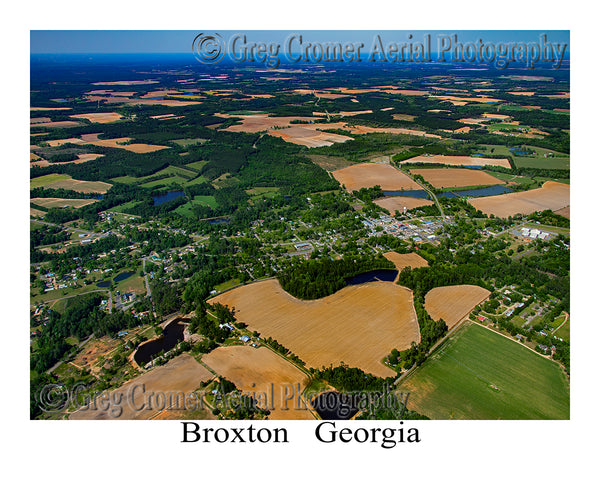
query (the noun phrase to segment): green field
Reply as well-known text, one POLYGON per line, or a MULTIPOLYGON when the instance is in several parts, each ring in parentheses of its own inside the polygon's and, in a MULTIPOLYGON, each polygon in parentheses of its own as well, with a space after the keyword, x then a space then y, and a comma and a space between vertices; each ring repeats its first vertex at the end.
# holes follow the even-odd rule
POLYGON ((214 196, 200 196, 195 196, 192 200, 174 210, 174 212, 186 217, 193 217, 194 215, 192 209, 194 205, 199 205, 208 206, 214 209, 218 206, 214 196))
POLYGON ((128 184, 137 184, 145 188, 151 188, 156 186, 167 185, 174 183, 181 185, 193 179, 197 175, 194 171, 184 168, 170 165, 156 173, 145 177, 139 177, 139 178, 128 176, 117 177, 112 179, 112 181, 128 184), (169 177, 163 178, 158 178, 165 175, 169 175, 169 177))
POLYGON ((185 165, 185 168, 199 172, 201 171, 202 167, 208 163, 209 162, 204 160, 202 161, 198 161, 190 163, 185 165))
POLYGON ((483 153, 507 156, 512 156, 517 168, 563 169, 570 169, 570 158, 568 154, 563 153, 539 147, 527 145, 522 145, 525 149, 535 151, 533 155, 522 156, 516 155, 510 151, 510 147, 502 145, 481 145, 479 151, 483 153))
MULTIPOLYGON (((570 317, 559 329, 552 333, 558 337, 562 338, 563 340, 570 341, 570 317)), ((564 316, 560 317, 564 319, 564 316)))
POLYGON ((207 139, 199 138, 188 138, 186 139, 172 140, 173 142, 182 147, 186 147, 192 145, 200 144, 204 143, 208 140, 207 139))
POLYGON ((428 358, 424 364, 400 384, 398 391, 410 393, 409 408, 434 419, 568 419, 570 414, 568 380, 558 365, 505 337, 476 324, 471 323, 465 326, 428 358))
POLYGON ((30 180, 30 189, 41 187, 57 181, 66 180, 71 178, 69 175, 52 173, 50 174, 34 178, 30 180))

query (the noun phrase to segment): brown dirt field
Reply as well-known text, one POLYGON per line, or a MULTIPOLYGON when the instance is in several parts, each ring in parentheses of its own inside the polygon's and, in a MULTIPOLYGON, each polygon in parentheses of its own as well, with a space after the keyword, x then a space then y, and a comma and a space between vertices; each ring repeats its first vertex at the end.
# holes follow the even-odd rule
POLYGON ((429 262, 414 252, 409 253, 405 254, 401 254, 392 251, 384 253, 384 257, 393 262, 395 266, 400 273, 404 268, 414 268, 427 267, 429 262))
POLYGON ((90 368, 92 372, 98 372, 99 368, 94 366, 94 365, 98 359, 114 349, 119 345, 119 341, 106 336, 96 339, 87 342, 82 351, 78 353, 72 363, 81 368, 90 368))
POLYGON ((268 133, 273 136, 278 136, 287 142, 306 146, 310 148, 314 147, 329 146, 333 145, 335 143, 342 143, 352 139, 351 137, 330 133, 322 132, 312 129, 296 126, 279 130, 274 130, 268 133))
POLYGON ((99 181, 84 181, 72 179, 67 179, 54 182, 43 186, 44 189, 58 189, 62 188, 67 190, 71 190, 84 193, 94 193, 105 194, 112 186, 111 184, 99 181))
POLYGON ((564 217, 570 219, 570 206, 567 206, 567 207, 557 210, 553 213, 555 213, 564 217))
POLYGON ((30 124, 33 125, 39 124, 50 123, 51 121, 52 120, 48 117, 38 117, 36 118, 30 118, 30 124))
POLYGON ((65 207, 73 207, 77 209, 90 204, 97 202, 97 199, 75 199, 53 198, 47 197, 49 198, 32 198, 30 201, 35 204, 47 208, 52 208, 56 207, 60 208, 65 207))
MULTIPOLYGON (((82 144, 90 144, 98 146, 116 148, 124 149, 136 153, 148 153, 169 148, 168 146, 143 144, 123 144, 131 140, 131 138, 127 137, 99 140, 97 138, 97 134, 89 134, 90 138, 96 136, 96 140, 92 139, 82 144)), ((89 135, 83 135, 82 138, 87 136, 89 135)))
POLYGON ((468 202, 476 208, 487 214, 494 214, 495 216, 504 218, 518 213, 527 214, 548 209, 554 211, 563 209, 570 205, 570 185, 552 181, 546 181, 541 188, 521 192, 510 193, 502 195, 469 199, 468 202))
MULTIPOLYGON (((156 368, 138 377, 127 382, 123 385, 110 393, 111 398, 121 398, 120 405, 122 412, 116 419, 123 420, 143 420, 148 419, 165 410, 164 405, 164 398, 167 397, 167 409, 169 398, 175 399, 178 393, 187 396, 196 390, 202 382, 212 379, 214 375, 189 355, 184 353, 171 360, 166 364, 156 368), (137 412, 136 408, 143 407, 137 412), (143 384, 145 391, 141 390, 143 384)), ((98 407, 95 411, 91 407, 86 410, 81 409, 71 414, 69 418, 76 420, 106 420, 115 419, 108 411, 104 411, 98 407)), ((175 405, 175 400, 170 404, 175 405)))
POLYGON ((504 184, 505 182, 485 172, 468 169, 446 168, 434 168, 432 169, 409 169, 412 174, 420 175, 428 182, 436 188, 454 187, 458 187, 480 185, 491 185, 504 184))
POLYGON ((53 111, 70 110, 73 108, 69 107, 30 107, 30 111, 53 111))
POLYGON ((413 121, 416 117, 412 115, 404 114, 393 114, 392 117, 393 119, 401 121, 413 121))
POLYGON ((32 208, 30 206, 30 216, 36 217, 40 218, 44 216, 46 212, 32 208))
POLYGON ((46 160, 42 159, 38 156, 38 160, 30 162, 30 167, 38 166, 41 167, 46 167, 52 165, 57 165, 76 164, 83 163, 105 156, 101 154, 94 154, 90 153, 88 154, 79 154, 77 159, 72 161, 62 162, 57 162, 51 163, 46 160))
POLYGON ((327 171, 331 171, 340 169, 349 166, 353 165, 356 163, 343 159, 344 158, 322 155, 307 155, 313 162, 319 166, 327 171))
POLYGON ((47 142, 50 147, 53 147, 60 146, 67 143, 77 144, 81 144, 85 141, 79 138, 71 137, 72 138, 53 140, 48 140, 47 142))
POLYGON ((210 303, 218 302, 235 308, 237 318, 248 325, 249 330, 255 330, 265 337, 272 337, 306 362, 307 366, 318 368, 332 364, 337 365, 341 362, 381 377, 393 376, 393 371, 381 363, 381 359, 394 348, 401 350, 409 347, 412 341, 420 342, 420 334, 410 290, 390 282, 376 282, 346 287, 332 295, 321 299, 308 301, 299 300, 283 290, 277 280, 271 279, 236 288, 211 299, 210 303))
POLYGON ((132 98, 116 96, 108 96, 86 95, 85 97, 88 102, 105 102, 108 104, 118 104, 141 105, 149 105, 156 106, 154 105, 169 106, 186 106, 197 105, 201 102, 195 101, 189 101, 169 99, 139 98, 132 98))
POLYGON ((82 125, 81 123, 73 121, 58 121, 54 122, 51 122, 39 124, 34 125, 37 126, 42 126, 46 128, 65 128, 74 127, 82 125))
POLYGON ((432 155, 434 156, 417 156, 403 161, 403 163, 433 163, 453 165, 483 166, 488 165, 499 166, 507 168, 511 168, 508 159, 494 159, 478 157, 460 156, 432 155))
POLYGON ((499 102, 500 100, 489 97, 484 96, 468 97, 463 97, 443 95, 444 96, 432 96, 431 98, 442 100, 447 100, 453 102, 459 102, 465 104, 469 102, 486 103, 499 102))
POLYGON ((451 328, 477 305, 489 297, 490 293, 489 291, 481 287, 473 285, 457 285, 453 286, 438 287, 431 290, 426 294, 424 307, 434 321, 441 319, 451 328))
POLYGON ((353 191, 358 190, 363 187, 372 187, 379 184, 383 190, 393 191, 400 190, 417 190, 422 188, 408 176, 389 165, 368 163, 361 164, 353 165, 333 172, 334 178, 340 182, 349 191, 353 191))
POLYGON ((86 119, 93 123, 109 123, 117 121, 121 119, 121 115, 115 112, 106 112, 104 113, 90 113, 74 115, 69 116, 72 118, 81 119, 86 119))
POLYGON ((508 93, 514 95, 528 96, 532 96, 535 95, 535 92, 517 91, 510 91, 506 93, 508 93))
POLYGON ((239 115, 221 114, 217 113, 215 116, 226 118, 236 117, 242 119, 240 125, 233 125, 225 129, 227 131, 253 133, 273 129, 274 127, 281 128, 291 127, 291 122, 295 120, 309 122, 315 119, 311 117, 300 117, 296 116, 284 117, 271 117, 267 114, 247 115, 239 115))
POLYGON ((506 120, 510 118, 512 118, 508 115, 498 114, 488 113, 484 113, 481 115, 485 118, 493 119, 506 120))
POLYGON ((302 410, 294 408, 299 400, 304 407, 303 401, 298 399, 309 380, 308 376, 296 367, 266 347, 255 348, 248 346, 229 346, 218 348, 202 357, 202 361, 220 375, 233 382, 243 393, 256 396, 260 408, 268 408, 271 412, 268 418, 278 420, 311 420, 315 418, 308 410, 302 410), (285 401, 293 393, 293 399, 285 401))
POLYGON ((402 213, 405 206, 408 210, 427 205, 434 205, 431 200, 413 197, 393 196, 386 197, 377 199, 373 202, 381 207, 387 209, 393 215, 396 210, 402 213))

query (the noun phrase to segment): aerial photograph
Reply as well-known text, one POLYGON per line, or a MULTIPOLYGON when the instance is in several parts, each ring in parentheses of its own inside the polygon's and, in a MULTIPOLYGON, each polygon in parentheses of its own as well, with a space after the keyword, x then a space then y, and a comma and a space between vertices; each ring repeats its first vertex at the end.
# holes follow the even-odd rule
POLYGON ((522 420, 570 420, 570 318, 570 31, 477 31, 172 31, 30 30, 29 306, 30 420, 319 420, 407 420, 522 420), (158 37, 166 48, 149 52, 158 37), (134 54, 131 45, 146 45, 146 50, 134 54))

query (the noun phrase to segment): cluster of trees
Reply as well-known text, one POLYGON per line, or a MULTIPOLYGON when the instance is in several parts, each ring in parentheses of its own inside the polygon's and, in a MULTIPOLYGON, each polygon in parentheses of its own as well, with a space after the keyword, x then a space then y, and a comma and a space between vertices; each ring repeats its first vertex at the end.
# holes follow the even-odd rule
MULTIPOLYGON (((265 339, 264 338, 264 342, 269 345, 278 352, 282 355, 286 356, 293 361, 299 365, 304 366, 305 362, 287 348, 282 345, 274 339, 269 337, 265 339)), ((255 332, 257 337, 259 332, 255 332)))
POLYGON ((235 319, 232 313, 225 306, 218 304, 214 304, 215 312, 218 320, 208 316, 206 310, 203 306, 197 309, 196 313, 191 322, 189 328, 192 333, 199 333, 211 341, 211 345, 221 343, 232 334, 228 328, 220 328, 218 324, 229 323, 233 323, 235 319))
POLYGON ((358 368, 348 366, 342 363, 341 365, 335 367, 331 366, 320 369, 310 368, 310 372, 313 377, 318 380, 324 380, 335 388, 340 391, 352 392, 365 391, 384 391, 386 387, 392 384, 393 378, 389 377, 385 379, 377 377, 358 368))
POLYGON ((395 265, 381 254, 377 256, 366 257, 362 256, 347 256, 339 260, 333 260, 329 258, 313 259, 294 263, 280 273, 279 278, 282 288, 295 297, 306 300, 320 298, 330 295, 346 286, 346 280, 356 275, 377 269, 393 269, 395 265))

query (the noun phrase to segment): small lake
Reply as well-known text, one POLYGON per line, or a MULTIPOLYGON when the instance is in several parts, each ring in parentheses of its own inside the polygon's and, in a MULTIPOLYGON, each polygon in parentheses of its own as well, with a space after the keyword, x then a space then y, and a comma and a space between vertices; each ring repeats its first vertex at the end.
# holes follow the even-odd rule
POLYGON ((510 152, 518 156, 527 156, 531 155, 531 153, 527 151, 519 149, 520 148, 513 148, 508 150, 510 151, 510 152))
POLYGON ((210 224, 216 225, 221 224, 226 224, 230 223, 230 219, 226 218, 220 218, 216 219, 212 219, 207 222, 210 224))
POLYGON ((501 185, 495 185, 493 186, 476 189, 448 192, 444 192, 436 196, 439 198, 443 197, 445 198, 468 197, 480 197, 498 195, 506 193, 511 193, 514 191, 512 189, 505 187, 501 185))
POLYGON ((180 319, 170 323, 164 330, 163 336, 142 345, 138 348, 134 355, 134 359, 140 366, 144 366, 160 353, 163 352, 169 351, 184 339, 184 330, 186 325, 180 319))
POLYGON ((97 286, 101 288, 108 288, 111 286, 112 282, 111 280, 106 280, 96 283, 96 287, 97 286))
POLYGON ((114 278, 114 280, 116 283, 126 279, 133 275, 136 272, 122 272, 114 278))
POLYGON ((378 269, 357 275, 347 280, 347 285, 357 285, 359 284, 377 281, 382 281, 393 282, 398 274, 397 270, 382 269, 378 269))
POLYGON ((429 198, 429 194, 424 190, 404 190, 402 191, 383 191, 384 195, 389 196, 403 196, 427 199, 429 198))
POLYGON ((173 200, 186 194, 182 191, 174 191, 172 192, 168 192, 168 193, 152 197, 153 199, 154 205, 160 205, 171 200, 173 200))
POLYGON ((311 401, 311 405, 317 412, 323 420, 347 420, 353 417, 358 412, 358 408, 356 408, 358 397, 356 397, 343 393, 331 391, 332 392, 326 392, 318 396, 311 401))

